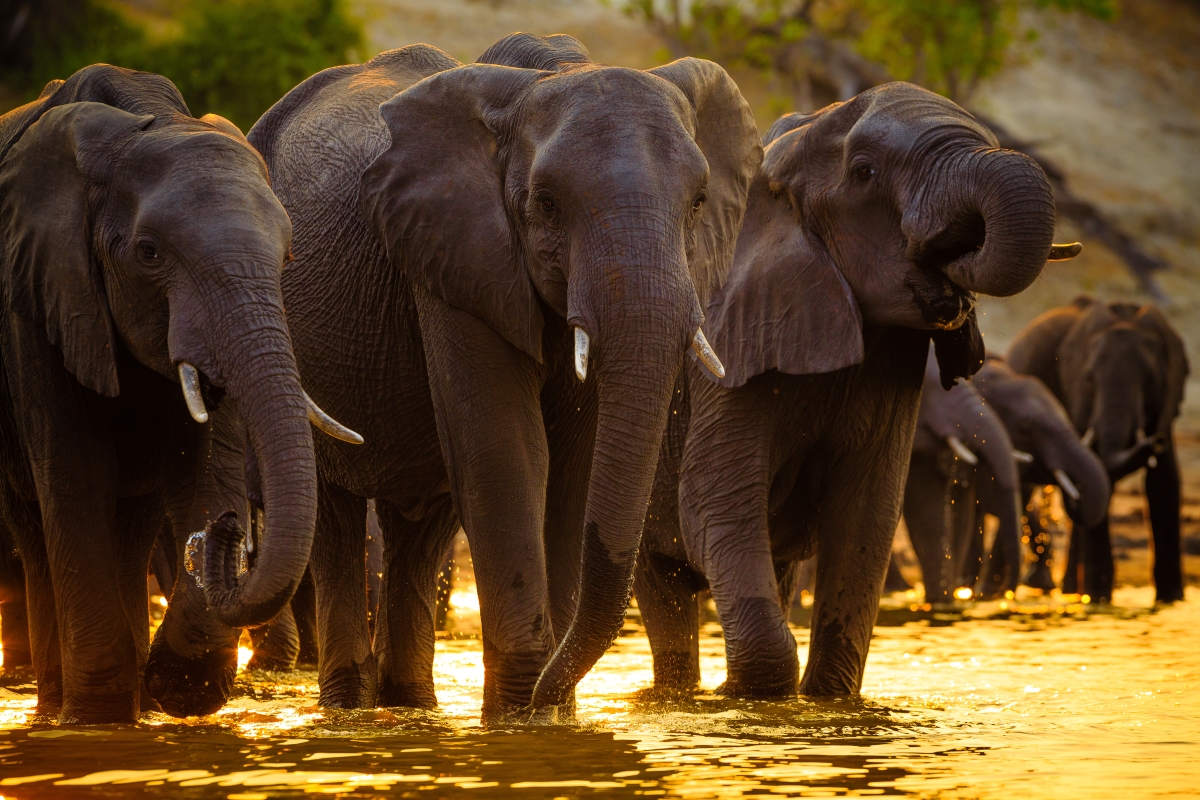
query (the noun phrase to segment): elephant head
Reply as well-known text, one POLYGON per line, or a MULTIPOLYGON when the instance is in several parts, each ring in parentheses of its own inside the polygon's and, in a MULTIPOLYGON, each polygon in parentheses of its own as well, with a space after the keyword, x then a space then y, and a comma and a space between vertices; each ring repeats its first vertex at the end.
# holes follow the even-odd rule
POLYGON ((1002 418, 1014 446, 1031 457, 1020 468, 1023 482, 1037 484, 1057 484, 1063 492, 1068 510, 1082 525, 1090 527, 1101 521, 1107 512, 1111 487, 1103 462, 1079 438, 1064 408, 1039 379, 1015 373, 1002 358, 989 354, 985 365, 972 380, 986 401, 1002 418))
POLYGON ((944 388, 979 369, 984 357, 974 311, 975 293, 1010 296, 1030 285, 1051 255, 1055 213, 1052 191, 1041 168, 1027 156, 1000 148, 991 132, 954 103, 910 84, 891 82, 809 115, 791 114, 779 119, 768 134, 762 169, 752 185, 732 273, 709 310, 712 342, 729 364, 722 385, 735 386, 770 368, 793 374, 829 372, 863 361, 863 326, 903 326, 932 331, 944 388))
POLYGON ((762 157, 750 109, 727 73, 711 62, 688 58, 648 71, 596 65, 578 42, 565 35, 543 39, 518 33, 492 47, 478 62, 433 74, 380 106, 393 141, 361 177, 360 199, 391 260, 424 290, 476 316, 531 359, 543 362, 545 320, 552 314, 573 328, 574 368, 578 379, 594 383, 599 411, 585 515, 582 578, 576 615, 534 691, 533 707, 559 705, 616 636, 629 598, 633 566, 673 387, 689 345, 715 371, 721 368, 700 331, 707 295, 727 272, 750 181, 762 157))
MULTIPOLYGON (((1015 450, 1002 419, 972 383, 959 383, 946 392, 940 388, 941 376, 935 355, 932 351, 928 360, 916 434, 914 438, 914 452, 924 451, 933 455, 943 451, 973 475, 967 482, 978 482, 976 496, 987 495, 1000 523, 992 550, 1002 554, 1009 571, 990 591, 1015 589, 1018 579, 1017 570, 1021 562, 1021 507, 1020 484, 1015 450)), ((947 601, 955 587, 926 576, 926 599, 947 601)), ((967 542, 955 542, 957 552, 953 553, 956 569, 950 573, 958 577, 967 542)))
MULTIPOLYGON (((188 411, 199 424, 207 421, 205 394, 212 400, 225 391, 235 400, 263 466, 263 483, 271 534, 262 544, 256 568, 243 578, 228 573, 209 580, 209 600, 223 621, 240 626, 267 621, 288 601, 306 566, 315 522, 316 478, 308 404, 299 382, 280 299, 280 272, 287 258, 291 235, 289 218, 272 192, 262 160, 232 124, 218 117, 192 118, 174 86, 162 77, 98 64, 48 87, 40 100, 16 112, 3 133, 0 169, 0 214, 8 310, 44 328, 47 339, 61 351, 64 366, 86 388, 107 397, 122 391, 117 365, 121 349, 168 380, 180 382, 188 411)), ((225 564, 240 533, 235 526, 210 563, 225 564)))
POLYGON ((1058 348, 1058 373, 1072 423, 1099 455, 1114 482, 1144 466, 1169 446, 1173 421, 1179 414, 1189 367, 1183 342, 1162 313, 1154 306, 1117 302, 1107 304, 1096 302, 1087 305, 1058 348))

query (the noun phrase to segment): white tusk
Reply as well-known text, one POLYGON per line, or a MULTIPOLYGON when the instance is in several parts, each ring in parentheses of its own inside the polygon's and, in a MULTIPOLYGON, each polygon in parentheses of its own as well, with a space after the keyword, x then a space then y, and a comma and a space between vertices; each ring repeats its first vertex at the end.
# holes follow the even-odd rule
POLYGON ((978 457, 964 445, 962 441, 956 436, 951 435, 947 437, 946 441, 957 457, 969 464, 974 465, 978 464, 978 457))
POLYGON ((1081 438, 1080 443, 1086 448, 1090 447, 1094 439, 1095 435, 1094 427, 1089 427, 1085 433, 1081 438))
POLYGON ((333 438, 353 444, 363 444, 364 440, 362 436, 346 427, 332 418, 316 405, 312 398, 308 396, 307 392, 303 392, 307 407, 307 416, 310 422, 321 431, 333 438))
POLYGON ((726 373, 725 369, 711 347, 704 335, 702 329, 698 328, 692 342, 692 348, 699 359, 709 371, 718 378, 724 378, 726 373))
POLYGON ((185 400, 190 414, 196 422, 203 424, 208 421, 209 416, 204 404, 200 388, 200 378, 197 369, 187 362, 181 361, 178 365, 178 372, 185 400))
POLYGON ((1014 460, 1021 463, 1028 464, 1034 462, 1034 456, 1027 452, 1014 449, 1013 454, 1014 460))
POLYGON ((1156 468, 1158 465, 1158 461, 1156 455, 1151 455, 1147 461, 1147 466, 1152 469, 1156 468))
POLYGON ((575 327, 575 344, 574 363, 576 375, 581 382, 586 380, 588 366, 588 362, 590 343, 590 338, 586 331, 579 327, 575 327))
POLYGON ((1055 469, 1053 473, 1060 487, 1066 495, 1072 499, 1072 501, 1078 502, 1080 498, 1080 492, 1063 469, 1055 469))

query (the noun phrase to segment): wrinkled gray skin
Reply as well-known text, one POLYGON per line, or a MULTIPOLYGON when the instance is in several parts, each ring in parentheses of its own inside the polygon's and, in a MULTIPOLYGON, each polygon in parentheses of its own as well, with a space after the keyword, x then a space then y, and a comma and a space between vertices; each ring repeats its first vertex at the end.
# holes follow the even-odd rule
POLYGON ((979 369, 984 354, 973 311, 973 291, 1004 295, 1020 291, 1038 275, 1050 251, 1055 209, 1045 176, 1031 159, 997 147, 993 135, 953 103, 909 84, 887 84, 810 116, 786 115, 769 132, 761 173, 753 184, 729 279, 708 306, 706 330, 728 373, 718 384, 692 366, 676 398, 641 549, 635 589, 653 649, 656 688, 689 692, 699 679, 697 593, 707 585, 712 590, 726 641, 729 694, 747 696, 844 695, 858 691, 899 513, 931 336, 935 344, 943 388, 979 369), (810 657, 801 682, 794 638, 786 625, 798 563, 818 553, 810 657))
MULTIPOLYGON (((140 687, 148 641, 146 575, 151 545, 165 518, 184 530, 199 530, 207 520, 236 505, 216 505, 205 467, 220 428, 233 431, 237 447, 248 437, 261 457, 270 536, 264 541, 256 567, 238 581, 210 581, 213 614, 231 624, 252 624, 270 619, 288 601, 308 561, 316 513, 316 473, 310 427, 282 310, 279 278, 291 237, 290 223, 268 183, 265 164, 231 124, 219 118, 192 119, 174 86, 162 77, 97 64, 48 86, 39 99, 0 118, 0 275, 9 313, 0 334, 3 371, 0 377, 0 504, 24 561, 39 709, 76 723, 128 722, 153 704, 140 687), (177 364, 185 360, 200 371, 212 418, 204 427, 191 421, 178 385, 177 364)), ((226 519, 227 545, 241 535, 235 520, 226 519)))
MULTIPOLYGON (((1027 508, 1035 487, 1041 485, 1061 485, 1060 470, 1079 494, 1078 501, 1064 493, 1064 505, 1073 522, 1085 529, 1101 522, 1106 517, 1111 490, 1108 474, 1098 456, 1080 441, 1064 408, 1039 379, 1014 372, 1001 357, 989 354, 984 366, 971 382, 1003 421, 1015 448, 1032 456, 1032 461, 1019 463, 1022 505, 1027 508)), ((1050 540, 1035 512, 1026 517, 1028 543, 1034 559, 1030 569, 1020 582, 1048 591, 1054 588, 1050 567, 1050 540)), ((996 575, 1007 568, 1003 554, 994 553, 990 573, 984 574, 985 584, 996 582, 996 575)), ((980 501, 979 512, 996 514, 995 503, 985 495, 980 501)), ((981 550, 982 526, 978 523, 973 548, 981 550)), ((968 559, 968 570, 978 565, 978 558, 968 559)))
MULTIPOLYGON (((972 383, 962 382, 947 391, 942 390, 935 355, 931 352, 927 363, 921 403, 904 496, 903 515, 912 545, 922 568, 926 602, 952 604, 954 589, 966 585, 975 588, 973 575, 966 584, 965 572, 978 573, 978 566, 966 567, 977 526, 983 519, 976 506, 985 504, 1000 522, 992 554, 1003 553, 1005 567, 997 579, 980 590, 990 596, 1016 588, 1021 564, 1021 526, 1019 477, 1012 444, 1003 422, 972 383), (961 458, 948 443, 953 436, 978 459, 976 466, 961 458)), ((986 574, 990 577, 998 571, 992 565, 986 574)))
MULTIPOLYGON (((1180 480, 1172 426, 1179 413, 1189 368, 1183 342, 1163 314, 1152 306, 1121 302, 1102 303, 1090 297, 1080 297, 1070 305, 1050 310, 1029 323, 1010 346, 1006 360, 1014 371, 1039 377, 1062 403, 1078 435, 1092 431, 1091 447, 1101 459, 1112 483, 1143 468, 1155 554, 1153 569, 1157 600, 1170 603, 1183 597, 1180 531, 1180 480)), ((1086 593, 1099 602, 1112 598, 1113 564, 1107 514, 1094 525, 1073 533, 1063 591, 1086 593)))
POLYGON ((286 95, 251 131, 295 228, 294 260, 282 278, 288 319, 307 389, 321 406, 366 438, 363 447, 319 442, 320 515, 312 562, 320 635, 320 702, 327 706, 433 706, 433 629, 438 569, 460 521, 470 540, 480 595, 485 667, 484 720, 551 718, 571 704, 575 684, 602 654, 623 623, 636 551, 673 388, 711 288, 726 274, 748 187, 762 154, 751 114, 732 80, 715 64, 688 58, 648 72, 594 65, 573 38, 516 35, 500 41, 474 65, 463 66, 434 47, 415 45, 316 75, 286 95), (383 582, 373 650, 365 604, 363 538, 366 497, 376 499, 384 540, 383 582), (590 336, 587 378, 580 383, 573 364, 575 326, 590 336))

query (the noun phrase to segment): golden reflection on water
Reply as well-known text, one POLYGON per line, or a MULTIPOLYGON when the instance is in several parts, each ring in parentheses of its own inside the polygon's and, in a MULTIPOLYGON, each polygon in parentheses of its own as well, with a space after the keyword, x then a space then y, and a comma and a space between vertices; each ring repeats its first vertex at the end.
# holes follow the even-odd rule
MULTIPOLYGON (((861 700, 760 702, 725 700, 710 693, 724 678, 723 644, 716 625, 707 625, 702 642, 702 690, 691 701, 666 704, 644 700, 637 693, 652 681, 649 643, 634 622, 578 688, 578 724, 551 728, 485 729, 477 720, 482 699, 482 653, 478 639, 439 640, 434 670, 441 707, 436 713, 393 709, 330 712, 317 707, 315 673, 242 673, 238 696, 216 716, 181 721, 156 713, 131 726, 63 727, 32 717, 32 685, 9 681, 0 691, 0 795, 22 798, 143 794, 247 800, 317 794, 393 797, 501 795, 510 797, 663 796, 686 798, 816 796, 1035 798, 1195 796, 1200 789, 1200 646, 1200 593, 1191 591, 1187 602, 1151 614, 1152 589, 1120 589, 1113 613, 1098 613, 1077 603, 1025 598, 935 612, 916 611, 902 594, 877 625, 861 700)), ((794 629, 804 657, 808 631, 794 629)))

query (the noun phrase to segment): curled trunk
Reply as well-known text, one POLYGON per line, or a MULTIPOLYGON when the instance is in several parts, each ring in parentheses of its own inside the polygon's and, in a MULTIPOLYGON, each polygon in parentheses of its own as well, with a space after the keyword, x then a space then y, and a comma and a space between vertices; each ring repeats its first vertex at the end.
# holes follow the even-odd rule
POLYGON ((1052 191, 1044 173, 1035 161, 1022 154, 1004 150, 989 150, 976 153, 956 179, 961 180, 960 196, 945 205, 956 214, 976 215, 983 228, 982 246, 956 258, 944 268, 948 277, 958 285, 971 291, 996 296, 1011 296, 1027 288, 1039 274, 1049 256, 1055 225, 1055 209, 1052 191))
POLYGON ((231 335, 224 352, 229 354, 225 388, 235 398, 259 464, 265 513, 265 535, 259 545, 254 567, 244 575, 238 576, 238 550, 244 535, 234 515, 226 514, 211 523, 205 547, 204 574, 205 593, 210 607, 223 623, 238 628, 265 623, 279 613, 291 598, 307 567, 316 520, 316 475, 311 428, 307 418, 307 408, 283 318, 278 308, 264 314, 244 313, 244 333, 231 335))

